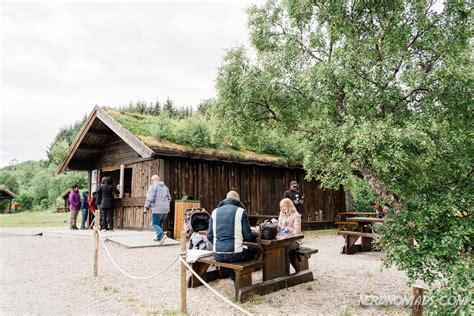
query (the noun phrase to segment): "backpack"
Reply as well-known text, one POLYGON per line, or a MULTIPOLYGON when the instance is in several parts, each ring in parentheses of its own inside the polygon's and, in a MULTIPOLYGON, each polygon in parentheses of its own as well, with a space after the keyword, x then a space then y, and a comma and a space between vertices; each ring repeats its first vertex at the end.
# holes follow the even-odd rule
POLYGON ((273 223, 271 220, 267 220, 260 224, 260 238, 266 240, 268 240, 275 239, 278 233, 279 229, 279 227, 277 223, 273 223))
POLYGON ((187 210, 185 216, 186 228, 186 232, 189 237, 190 235, 189 245, 189 249, 212 250, 212 245, 208 241, 207 236, 199 234, 200 231, 207 231, 209 227, 211 215, 203 208, 187 210))

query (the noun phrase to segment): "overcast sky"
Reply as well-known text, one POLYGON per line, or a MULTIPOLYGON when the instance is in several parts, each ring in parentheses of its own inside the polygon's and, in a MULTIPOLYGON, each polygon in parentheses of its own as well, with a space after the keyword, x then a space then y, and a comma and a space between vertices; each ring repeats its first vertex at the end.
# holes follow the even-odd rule
POLYGON ((162 103, 168 96, 179 105, 197 105, 201 100, 215 96, 214 80, 226 48, 248 43, 247 17, 244 10, 249 4, 263 1, 164 1, 139 3, 87 2, 75 3, 43 2, 27 3, 1 2, 1 83, 0 167, 7 165, 13 158, 19 161, 46 159, 45 150, 61 127, 72 124, 90 112, 95 105, 119 106, 138 100, 152 101, 159 99, 162 103))

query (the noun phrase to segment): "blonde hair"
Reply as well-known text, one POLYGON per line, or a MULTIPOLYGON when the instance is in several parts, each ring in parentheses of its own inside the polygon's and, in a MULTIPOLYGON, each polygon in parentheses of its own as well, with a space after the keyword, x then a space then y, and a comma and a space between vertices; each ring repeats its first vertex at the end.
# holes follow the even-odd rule
MULTIPOLYGON (((285 198, 280 201, 280 207, 284 206, 285 207, 286 207, 288 211, 286 215, 286 216, 290 215, 294 213, 297 213, 296 207, 295 207, 293 202, 288 198, 285 198)), ((282 213, 280 210, 280 214, 282 213)))

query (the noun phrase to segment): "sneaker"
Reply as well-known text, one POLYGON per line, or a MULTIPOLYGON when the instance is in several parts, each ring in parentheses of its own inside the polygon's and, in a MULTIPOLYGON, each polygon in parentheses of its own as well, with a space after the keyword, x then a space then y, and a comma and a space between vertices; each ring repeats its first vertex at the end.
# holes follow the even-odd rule
POLYGON ((166 234, 163 234, 162 239, 159 241, 159 245, 163 245, 165 240, 167 239, 167 238, 166 234))
POLYGON ((160 240, 157 238, 153 238, 153 242, 154 241, 158 242, 160 240))
POLYGON ((72 230, 79 230, 79 227, 78 229, 75 225, 73 228, 72 226, 72 230))

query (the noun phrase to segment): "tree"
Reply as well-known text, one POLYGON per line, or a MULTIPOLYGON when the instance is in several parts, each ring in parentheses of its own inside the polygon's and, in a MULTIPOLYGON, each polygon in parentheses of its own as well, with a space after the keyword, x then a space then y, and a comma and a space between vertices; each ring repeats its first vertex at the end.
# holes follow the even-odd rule
POLYGON ((367 182, 372 191, 393 209, 387 220, 380 244, 387 253, 386 264, 394 263, 407 272, 411 279, 420 278, 430 283, 437 280, 448 290, 452 284, 467 284, 473 278, 457 272, 473 267, 472 246, 474 241, 472 212, 474 155, 473 137, 472 76, 470 45, 472 28, 471 5, 463 1, 446 1, 443 5, 435 6, 433 1, 269 1, 261 7, 253 6, 248 11, 251 42, 257 56, 253 61, 242 47, 229 50, 219 71, 217 82, 219 113, 230 132, 245 138, 259 133, 266 128, 290 134, 299 141, 308 178, 318 179, 325 187, 335 187, 342 184, 351 190, 360 178, 367 182))
POLYGON ((173 117, 176 115, 176 111, 174 107, 174 102, 169 98, 168 97, 166 101, 163 105, 162 110, 163 115, 167 116, 168 117, 173 117))

